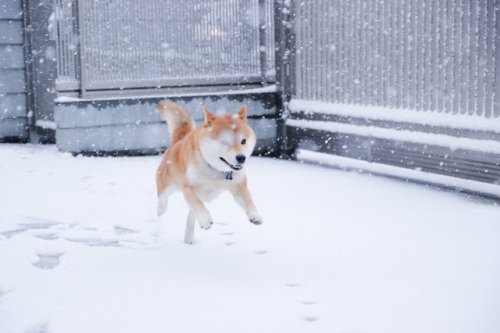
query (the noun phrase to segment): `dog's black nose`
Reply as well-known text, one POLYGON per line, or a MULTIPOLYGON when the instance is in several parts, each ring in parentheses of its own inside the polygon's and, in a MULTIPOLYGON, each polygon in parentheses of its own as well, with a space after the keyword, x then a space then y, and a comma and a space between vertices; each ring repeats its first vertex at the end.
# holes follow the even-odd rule
POLYGON ((239 164, 243 164, 245 162, 246 158, 246 156, 244 155, 236 155, 236 160, 239 164))

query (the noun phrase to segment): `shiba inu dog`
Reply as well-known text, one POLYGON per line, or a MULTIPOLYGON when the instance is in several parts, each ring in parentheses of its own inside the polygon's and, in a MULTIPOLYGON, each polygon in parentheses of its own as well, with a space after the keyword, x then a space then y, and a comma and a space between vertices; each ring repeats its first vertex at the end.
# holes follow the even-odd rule
POLYGON ((262 219, 255 206, 247 186, 247 178, 245 172, 245 163, 251 154, 256 143, 256 137, 254 131, 247 125, 247 108, 244 104, 235 115, 229 115, 217 116, 207 108, 203 106, 204 122, 200 127, 196 128, 195 122, 185 108, 175 103, 168 101, 161 101, 156 111, 168 124, 171 145, 164 154, 156 175, 158 202, 158 217, 166 212, 169 197, 176 188, 182 192, 189 206, 185 235, 185 243, 192 244, 194 240, 194 226, 196 219, 199 223, 202 229, 209 229, 213 223, 212 219, 204 203, 213 200, 223 191, 228 190, 233 196, 235 200, 245 211, 250 221, 257 225, 262 224, 262 219))

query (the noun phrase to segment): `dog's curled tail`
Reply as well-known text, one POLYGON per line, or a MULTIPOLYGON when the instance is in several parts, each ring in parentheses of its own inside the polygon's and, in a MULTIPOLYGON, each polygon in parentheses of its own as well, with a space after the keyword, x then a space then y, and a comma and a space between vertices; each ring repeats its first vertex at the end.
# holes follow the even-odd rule
POLYGON ((192 117, 189 113, 186 108, 176 103, 166 100, 160 102, 156 111, 157 111, 161 118, 167 122, 169 131, 171 146, 186 136, 190 132, 195 129, 195 123, 192 117))

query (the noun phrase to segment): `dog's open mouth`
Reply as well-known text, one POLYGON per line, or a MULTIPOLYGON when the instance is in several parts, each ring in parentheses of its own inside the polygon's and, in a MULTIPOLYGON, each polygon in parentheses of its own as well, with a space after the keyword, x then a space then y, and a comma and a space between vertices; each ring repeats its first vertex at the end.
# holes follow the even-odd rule
POLYGON ((222 157, 220 157, 220 160, 227 164, 230 168, 236 171, 240 170, 244 167, 243 166, 242 164, 237 164, 233 165, 231 164, 226 160, 222 157))

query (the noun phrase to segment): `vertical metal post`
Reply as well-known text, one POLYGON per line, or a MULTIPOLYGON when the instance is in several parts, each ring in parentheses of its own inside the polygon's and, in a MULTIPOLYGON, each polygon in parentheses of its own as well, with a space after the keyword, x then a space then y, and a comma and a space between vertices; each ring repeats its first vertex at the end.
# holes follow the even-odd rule
POLYGON ((283 90, 283 64, 284 42, 284 38, 283 16, 282 10, 283 6, 283 0, 279 0, 274 2, 274 19, 275 41, 275 59, 276 81, 277 91, 281 94, 283 90))
POLYGON ((260 66, 261 84, 266 84, 267 82, 266 68, 267 68, 266 64, 267 60, 267 47, 266 49, 267 41, 267 32, 269 27, 266 26, 266 0, 258 0, 258 10, 259 32, 259 46, 260 66))
POLYGON ((32 30, 30 16, 30 7, 29 0, 22 0, 23 20, 23 48, 25 68, 25 78, 26 100, 28 127, 30 140, 36 140, 36 136, 35 125, 36 121, 35 114, 35 104, 33 90, 33 72, 32 39, 32 30))
POLYGON ((87 94, 86 89, 86 78, 85 47, 85 26, 84 22, 85 16, 84 2, 87 0, 77 0, 77 21, 79 40, 80 70, 80 97, 84 98, 87 94))
POLYGON ((284 116, 284 107, 283 103, 284 85, 283 65, 284 43, 285 40, 283 22, 283 0, 278 0, 273 2, 274 10, 274 19, 275 47, 274 46, 275 56, 276 86, 277 88, 276 98, 277 118, 277 127, 278 155, 284 157, 286 150, 286 132, 284 116))
POLYGON ((283 63, 283 76, 284 88, 285 102, 289 102, 292 96, 295 92, 295 68, 296 70, 295 61, 296 52, 295 39, 295 21, 294 19, 296 11, 296 6, 300 5, 299 1, 292 0, 288 1, 289 7, 286 7, 283 14, 284 44, 282 63, 283 63))
POLYGON ((496 23, 495 21, 496 26, 495 41, 495 97, 494 104, 493 117, 500 117, 500 0, 495 0, 495 17, 496 23))
POLYGON ((277 87, 278 127, 279 153, 282 157, 286 157, 290 152, 290 148, 287 141, 287 134, 285 122, 287 117, 287 105, 293 92, 292 65, 294 51, 293 48, 294 41, 293 34, 293 23, 292 19, 295 12, 294 1, 287 1, 279 0, 274 2, 275 53, 276 83, 277 87))

